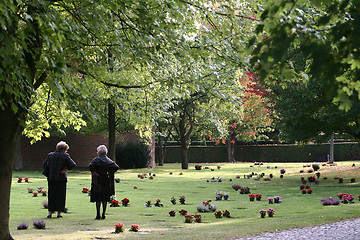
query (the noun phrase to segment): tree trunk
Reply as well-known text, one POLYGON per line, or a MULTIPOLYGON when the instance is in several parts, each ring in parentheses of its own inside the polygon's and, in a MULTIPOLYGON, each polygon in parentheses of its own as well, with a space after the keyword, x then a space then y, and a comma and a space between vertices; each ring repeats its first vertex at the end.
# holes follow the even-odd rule
POLYGON ((330 156, 329 163, 334 163, 334 133, 331 134, 330 145, 330 156))
POLYGON ((10 109, 6 109, 4 110, 0 110, 0 125, 2 126, 0 129, 0 187, 1 191, 0 198, 0 239, 3 240, 12 239, 9 228, 9 220, 10 194, 12 178, 12 172, 14 165, 16 150, 17 146, 17 142, 20 137, 21 131, 20 122, 16 119, 19 119, 17 115, 10 109))
POLYGON ((232 131, 229 135, 227 145, 228 161, 229 162, 235 162, 234 153, 234 147, 235 137, 235 133, 233 132, 232 131))
POLYGON ((116 162, 116 154, 115 150, 116 148, 115 133, 116 129, 115 116, 115 108, 110 102, 108 105, 108 129, 109 133, 108 152, 108 157, 112 159, 112 160, 116 162))
POLYGON ((187 143, 185 141, 185 144, 181 143, 181 157, 182 165, 182 169, 188 169, 188 161, 187 157, 188 147, 187 143))
POLYGON ((155 166, 155 126, 153 126, 152 131, 152 135, 151 140, 149 144, 149 148, 151 159, 150 157, 150 161, 147 167, 149 168, 153 168, 154 170, 155 166))

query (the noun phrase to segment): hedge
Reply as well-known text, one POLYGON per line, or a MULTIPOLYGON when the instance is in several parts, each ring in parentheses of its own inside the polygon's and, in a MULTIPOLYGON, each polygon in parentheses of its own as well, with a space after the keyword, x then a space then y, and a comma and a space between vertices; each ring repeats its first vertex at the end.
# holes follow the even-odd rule
MULTIPOLYGON (((326 162, 328 157, 330 146, 329 144, 311 144, 303 146, 285 144, 280 145, 235 145, 235 160, 239 162, 326 162)), ((188 163, 194 163, 227 162, 227 147, 224 145, 220 145, 216 146, 190 146, 188 153, 188 163)), ((334 147, 334 157, 335 161, 341 161, 360 160, 360 147, 358 143, 336 143, 334 147)), ((181 162, 180 146, 168 146, 166 152, 164 163, 176 163, 181 162)), ((156 157, 160 156, 156 151, 156 157)), ((158 162, 157 157, 156 160, 158 162)))

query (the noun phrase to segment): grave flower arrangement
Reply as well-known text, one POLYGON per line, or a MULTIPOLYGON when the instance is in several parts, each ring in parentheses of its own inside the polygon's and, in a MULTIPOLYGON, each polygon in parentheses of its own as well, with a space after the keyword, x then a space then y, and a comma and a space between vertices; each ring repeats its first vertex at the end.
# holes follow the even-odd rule
POLYGON ((273 204, 273 200, 275 200, 271 197, 268 197, 269 204, 273 204))
POLYGON ((212 212, 216 211, 217 207, 217 205, 216 204, 212 204, 212 201, 210 200, 206 201, 205 201, 198 205, 197 206, 197 211, 202 212, 212 212))
POLYGON ((261 218, 265 218, 267 211, 263 209, 262 209, 259 211, 261 218))
POLYGON ((202 221, 202 216, 199 214, 195 214, 194 217, 195 218, 194 221, 198 223, 201 223, 202 221))
POLYGON ((140 229, 139 225, 137 224, 132 224, 130 228, 130 231, 138 232, 140 229))
POLYGON ((42 195, 43 196, 47 196, 47 191, 43 190, 41 191, 42 195))
POLYGON ((25 222, 23 222, 21 223, 17 226, 18 231, 19 230, 24 230, 28 228, 28 224, 25 222))
POLYGON ((355 183, 355 178, 351 178, 350 181, 351 183, 355 183))
POLYGON ((180 204, 185 204, 186 198, 185 196, 180 196, 179 199, 180 204))
POLYGON ((241 186, 237 184, 233 184, 235 185, 232 185, 232 188, 237 192, 240 188, 241 190, 241 186))
POLYGON ((156 204, 155 202, 154 206, 159 207, 163 207, 163 204, 161 203, 161 199, 156 199, 156 204))
POLYGON ((197 170, 201 170, 202 166, 203 165, 195 165, 195 169, 197 170))
POLYGON ((116 200, 111 200, 110 208, 111 207, 119 207, 119 202, 116 200))
POLYGON ((34 219, 33 224, 36 229, 45 229, 46 224, 44 220, 40 219, 42 220, 35 220, 34 219))
POLYGON ((23 178, 22 177, 18 177, 18 178, 17 182, 20 183, 22 182, 23 178))
POLYGON ((263 194, 258 193, 254 195, 256 196, 255 197, 257 201, 261 201, 262 195, 263 194))
POLYGON ((346 204, 349 203, 354 203, 354 196, 351 194, 345 194, 347 195, 343 195, 342 199, 342 203, 346 204))
POLYGON ((115 229, 115 233, 125 232, 123 231, 125 231, 124 226, 124 224, 122 223, 118 223, 114 224, 115 229))
POLYGON ((184 216, 187 215, 187 210, 182 209, 182 210, 179 211, 180 214, 184 216))
POLYGON ((310 187, 308 190, 307 188, 307 193, 310 194, 312 194, 312 189, 310 187))
POLYGON ((176 213, 174 210, 170 210, 172 211, 169 211, 169 216, 171 217, 175 217, 176 213))
POLYGON ((43 202, 43 207, 46 209, 48 209, 48 202, 46 201, 43 202))
POLYGON ((176 203, 176 201, 175 197, 171 197, 171 199, 170 200, 173 205, 177 204, 176 203))
POLYGON ((218 211, 214 213, 215 217, 218 218, 222 218, 222 212, 220 211, 218 211))
POLYGON ((184 222, 187 223, 192 223, 193 219, 193 216, 191 215, 184 215, 185 219, 184 222))
POLYGON ((282 203, 282 197, 278 196, 274 196, 276 197, 273 197, 274 201, 274 203, 282 203))
POLYGON ((248 197, 249 195, 249 200, 252 201, 254 201, 256 196, 255 194, 249 194, 248 197))
POLYGON ((37 197, 38 193, 39 192, 35 191, 33 193, 33 197, 37 197))
POLYGON ((224 195, 223 194, 224 200, 228 200, 229 196, 230 195, 226 193, 224 195))
POLYGON ((272 208, 269 208, 267 211, 267 213, 269 217, 273 217, 275 212, 276 211, 272 208))
POLYGON ((307 189, 303 189, 301 190, 302 194, 306 194, 307 193, 307 189))
POLYGON ((144 205, 146 206, 144 207, 152 207, 151 202, 151 200, 147 200, 144 205))
POLYGON ((286 172, 287 171, 283 168, 279 170, 281 171, 280 172, 281 174, 285 174, 286 172))
POLYGON ((222 214, 224 216, 222 217, 230 218, 230 212, 228 210, 224 210, 222 214))
POLYGON ((124 207, 128 206, 130 200, 127 198, 125 198, 121 200, 122 204, 122 206, 126 206, 124 207))
POLYGON ((83 188, 82 191, 82 193, 88 193, 89 191, 89 189, 87 188, 83 188))
POLYGON ((331 197, 326 198, 321 200, 323 206, 334 205, 338 205, 340 204, 340 200, 336 200, 331 197))
POLYGON ((28 183, 29 182, 29 178, 27 177, 25 177, 24 181, 28 183))

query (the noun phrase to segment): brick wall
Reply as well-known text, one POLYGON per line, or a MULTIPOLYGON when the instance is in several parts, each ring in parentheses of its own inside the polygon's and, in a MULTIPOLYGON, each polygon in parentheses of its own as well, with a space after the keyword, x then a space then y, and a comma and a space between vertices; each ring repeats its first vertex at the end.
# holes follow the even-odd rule
MULTIPOLYGON (((22 137, 21 142, 21 150, 23 169, 28 170, 38 170, 42 169, 42 164, 46 158, 48 153, 54 151, 58 142, 61 141, 65 141, 70 147, 68 151, 71 157, 77 164, 76 169, 86 169, 93 158, 97 156, 96 148, 100 145, 103 144, 108 147, 108 137, 100 133, 96 134, 89 135, 75 134, 69 134, 65 137, 59 137, 43 138, 42 140, 31 145, 29 139, 22 137)), ((127 134, 117 135, 117 142, 121 142, 123 144, 130 142, 136 142, 140 139, 133 133, 125 133, 127 134)))

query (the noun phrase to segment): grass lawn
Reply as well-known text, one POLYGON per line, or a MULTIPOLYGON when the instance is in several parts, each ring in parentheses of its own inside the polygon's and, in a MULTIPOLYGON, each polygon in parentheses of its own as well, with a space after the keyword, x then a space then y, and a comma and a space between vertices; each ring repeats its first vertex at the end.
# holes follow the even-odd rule
POLYGON ((88 171, 72 171, 68 173, 67 200, 68 213, 64 213, 62 219, 53 218, 47 220, 47 211, 42 204, 48 198, 43 196, 33 197, 26 189, 42 187, 47 191, 47 182, 40 172, 30 171, 13 172, 14 179, 12 184, 10 214, 10 228, 12 235, 15 239, 173 239, 228 239, 234 237, 257 234, 270 231, 315 225, 351 218, 360 217, 360 203, 358 199, 360 192, 360 161, 354 162, 338 162, 336 166, 321 166, 319 184, 308 183, 313 190, 313 194, 300 194, 301 177, 307 178, 316 174, 306 172, 312 167, 303 167, 309 163, 273 163, 261 165, 254 165, 250 163, 236 163, 202 164, 202 170, 195 170, 195 164, 190 164, 188 170, 181 170, 181 164, 170 164, 152 169, 119 170, 115 175, 122 180, 116 185, 116 194, 121 206, 121 200, 126 197, 130 199, 129 207, 108 207, 106 220, 95 220, 95 204, 89 202, 89 196, 81 191, 85 187, 90 189, 90 175, 88 171), (231 218, 215 218, 214 213, 201 213, 203 223, 184 223, 184 217, 178 213, 183 208, 191 215, 197 213, 196 206, 206 200, 212 200, 213 204, 217 204, 220 211, 228 210, 231 214, 231 218), (339 192, 349 193, 355 196, 355 204, 342 204, 335 206, 322 206, 320 199, 331 196, 336 200, 339 192), (262 201, 249 202, 249 196, 235 191, 231 187, 235 184, 251 188, 251 193, 262 193, 262 201), (271 208, 275 209, 275 217, 260 218, 259 210, 271 208), (156 199, 161 199, 164 207, 144 207, 145 202, 150 199, 154 204, 156 199), (45 219, 46 228, 41 230, 33 228, 33 220, 45 219), (228 200, 215 201, 215 196, 217 191, 227 192, 230 196, 228 200), (114 234, 114 223, 124 223, 126 232, 114 234), (284 199, 281 204, 269 204, 267 197, 280 196, 284 199), (138 173, 157 174, 153 179, 146 178, 138 179, 138 173), (27 222, 29 226, 28 230, 19 230, 15 229, 22 222, 27 222), (137 224, 141 227, 139 232, 133 232, 129 231, 131 224, 137 224), (29 177, 29 183, 17 183, 17 177, 29 177), (179 204, 179 198, 183 194, 186 198, 185 205, 179 204), (170 210, 175 210, 178 214, 174 218, 167 215, 170 210), (258 174, 248 180, 243 177, 253 172, 258 174), (284 177, 280 178, 280 168, 286 168, 284 177), (211 182, 212 177, 224 179, 220 182, 211 182), (170 199, 174 196, 177 201, 176 205, 171 204, 170 199), (274 177, 269 181, 264 181, 271 173, 274 177), (344 183, 339 183, 338 177, 344 178, 344 183), (255 180, 262 173, 266 175, 262 178, 255 180), (350 178, 356 178, 355 183, 350 183, 350 178), (206 165, 210 169, 203 169, 206 165), (302 169, 306 173, 299 173, 302 169), (240 174, 240 178, 235 177, 240 174))

